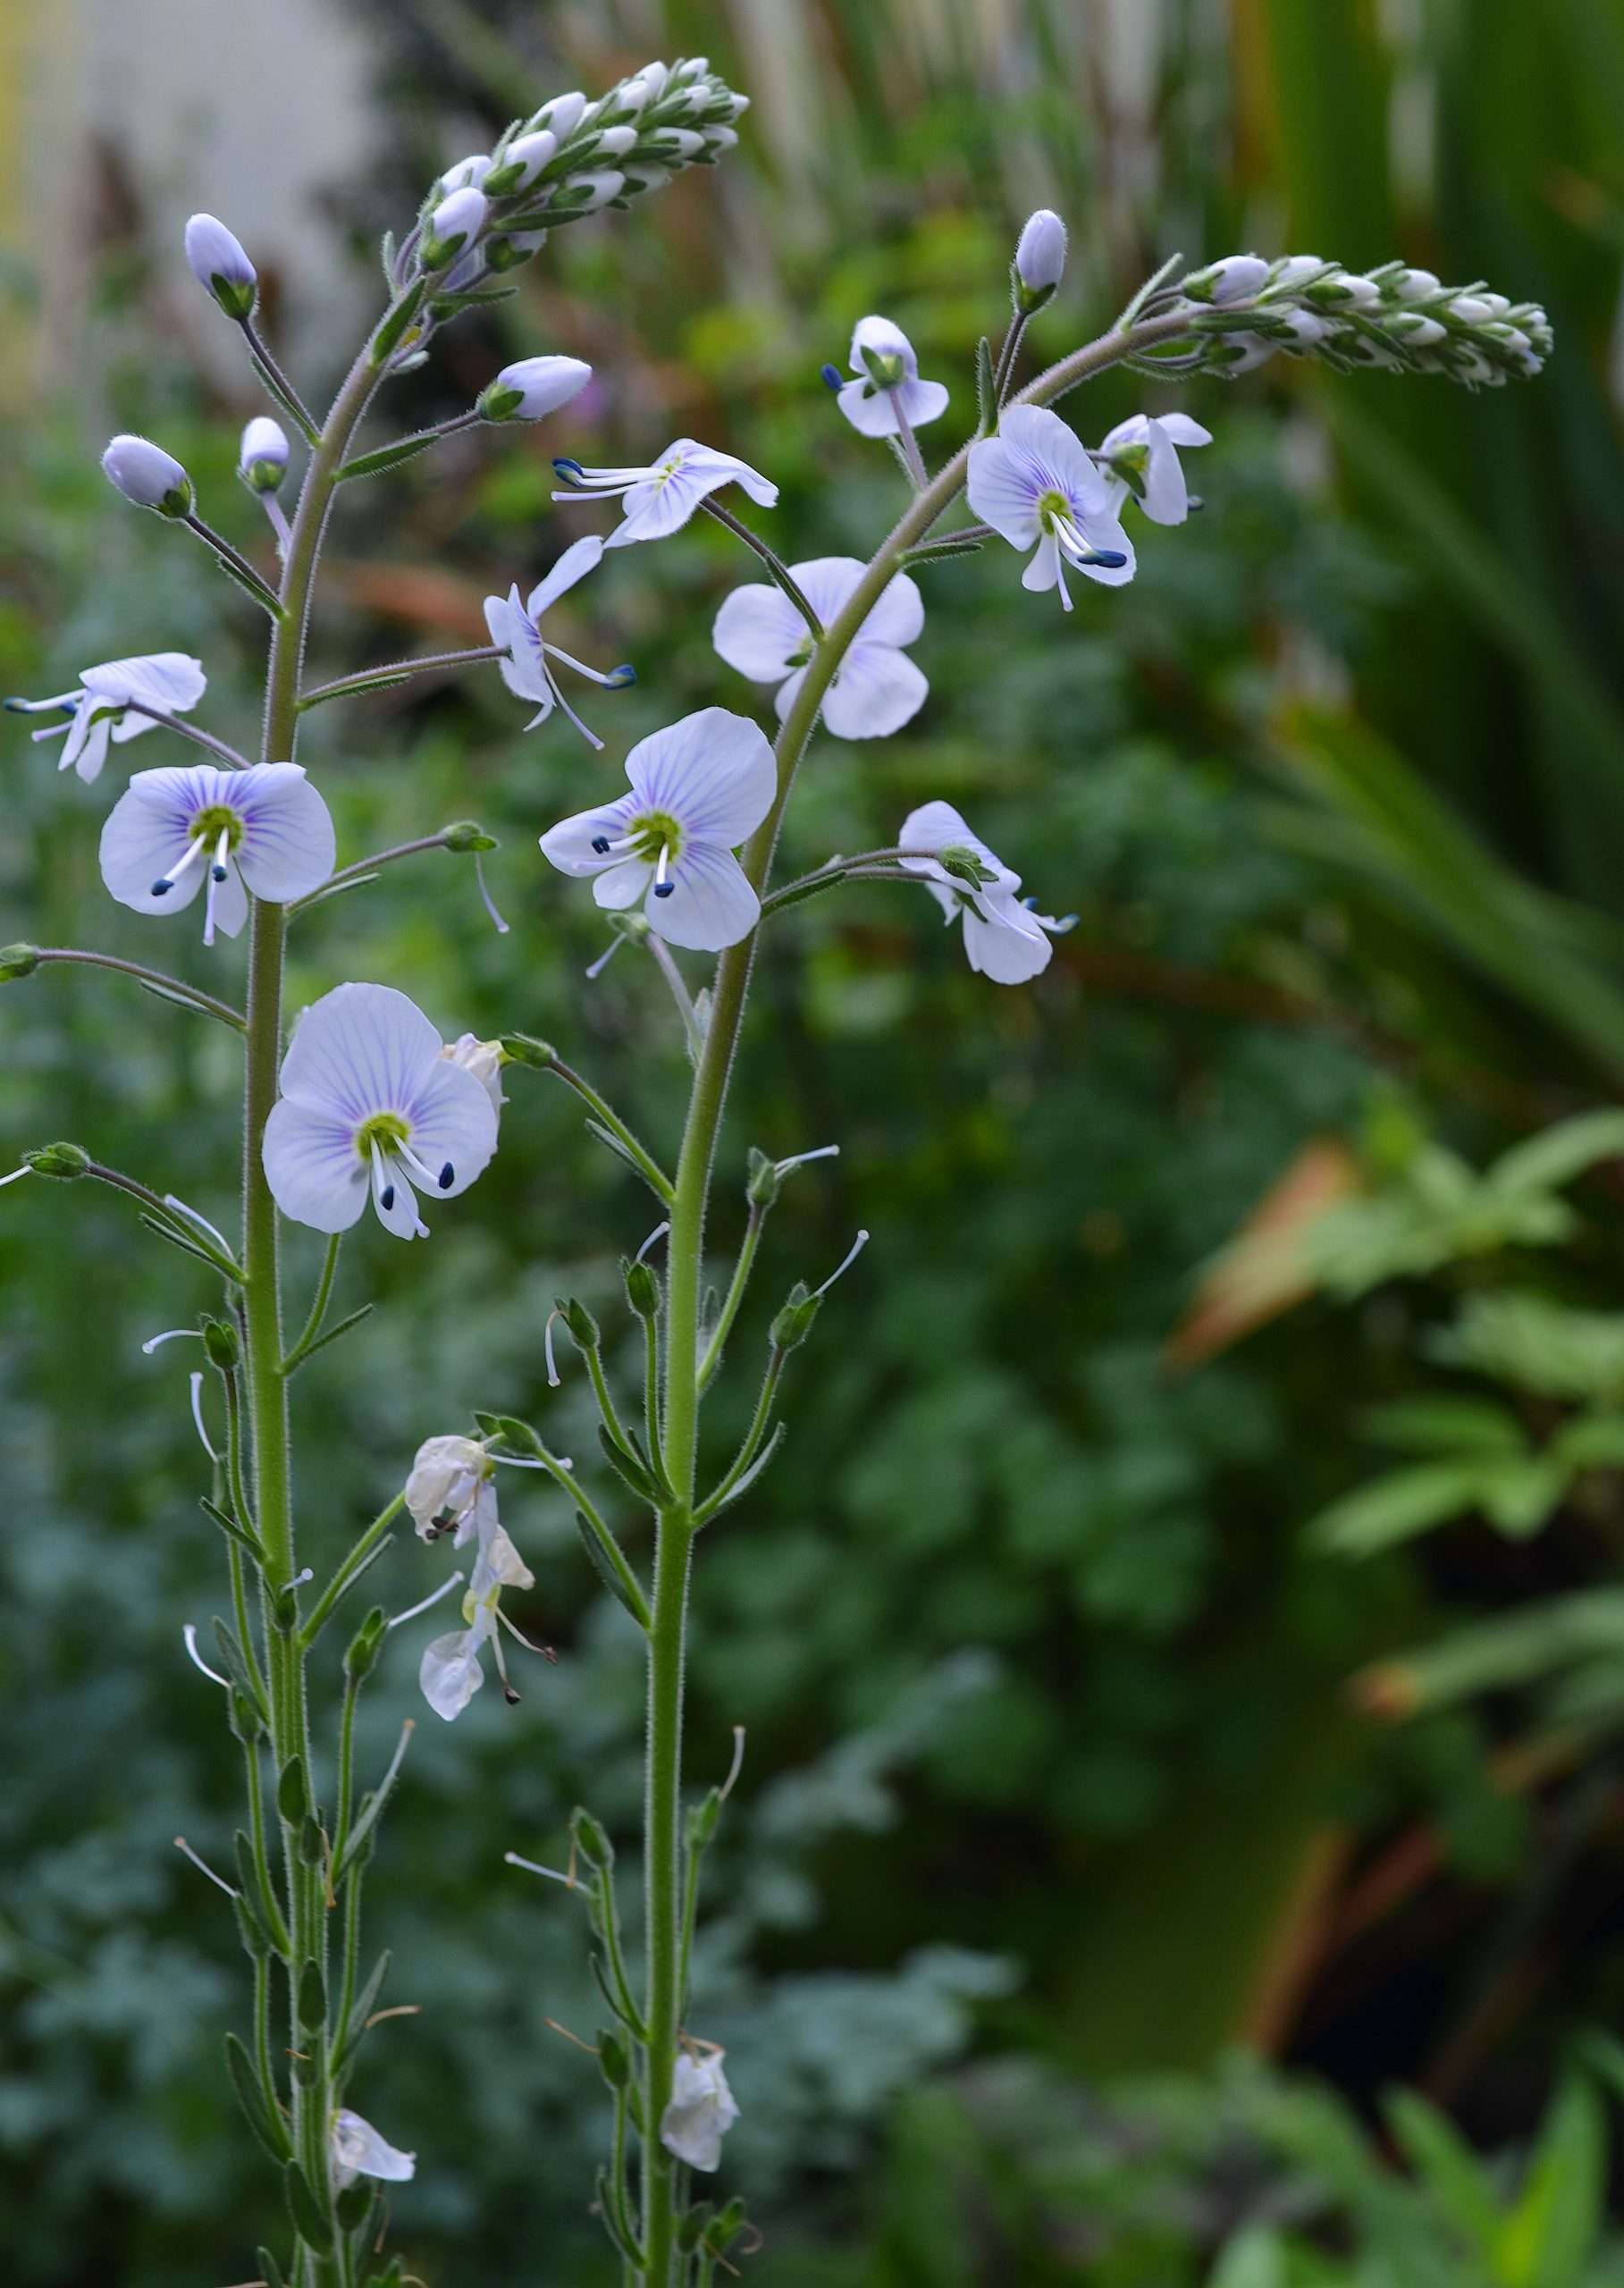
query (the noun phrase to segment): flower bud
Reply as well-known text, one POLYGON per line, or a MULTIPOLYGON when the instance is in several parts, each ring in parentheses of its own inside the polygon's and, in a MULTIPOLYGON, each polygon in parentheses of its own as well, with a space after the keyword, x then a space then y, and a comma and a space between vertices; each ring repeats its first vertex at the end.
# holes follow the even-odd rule
POLYGON ((30 976, 38 966, 39 957, 38 949, 30 945, 20 941, 0 948, 0 982, 7 982, 30 976))
POLYGON ((234 1737, 246 1746, 252 1746, 261 1737, 265 1729, 257 1708, 248 1695, 233 1687, 229 1693, 228 1712, 228 1723, 234 1737))
POLYGON ((1461 294, 1454 297, 1448 306, 1450 314, 1462 325, 1476 326, 1487 323, 1495 314, 1487 299, 1476 295, 1461 294))
POLYGON ((257 415, 247 424, 242 433, 237 474, 248 489, 262 494, 276 492, 286 472, 290 456, 290 444, 286 433, 273 417, 257 415))
POLYGON ((605 2081, 612 2090, 624 2090, 629 2087, 631 2079, 631 2061, 623 2037, 611 2030, 600 2030, 596 2046, 599 2061, 605 2081))
POLYGON ((1270 281, 1273 290, 1292 290, 1325 270, 1327 266, 1323 257, 1312 255, 1300 255, 1284 258, 1275 266, 1270 281))
POLYGON ((821 1298, 807 1290, 804 1283, 797 1281, 784 1306, 772 1322, 770 1339, 774 1349, 786 1353, 799 1346, 807 1337, 820 1305, 821 1298))
POLYGON ((85 1175, 92 1165, 88 1154, 75 1143, 63 1141, 21 1154, 22 1162, 38 1175, 60 1180, 72 1180, 85 1175))
POLYGON ((257 299, 257 278, 254 265, 236 237, 216 218, 205 213, 192 215, 186 224, 184 236, 186 257, 194 274, 229 317, 240 321, 251 315, 257 299))
POLYGON ((1233 255, 1222 258, 1184 280, 1180 290, 1187 299, 1222 306, 1251 296, 1259 291, 1268 276, 1269 265, 1255 255, 1233 255))
POLYGON ((757 1148, 751 1147, 747 1156, 746 1199, 750 1205, 766 1209, 776 1203, 781 1182, 777 1164, 757 1148))
POLYGON ((1031 214, 1021 231, 1014 260, 1014 290, 1016 311, 1026 315, 1042 307, 1053 295, 1064 275, 1067 249, 1067 234, 1062 219, 1050 209, 1039 209, 1031 214))
POLYGON ((289 1757, 281 1768, 277 1783, 277 1799, 279 1816, 289 1824, 293 1824, 305 1815, 307 1807, 303 1758, 296 1752, 289 1757))
POLYGON ((469 184, 453 190, 435 207, 422 245, 420 258, 425 270, 442 270, 476 239, 487 221, 488 203, 481 190, 469 184))
POLYGON ((1312 283, 1305 290, 1306 297, 1319 305, 1329 307, 1367 307, 1380 301, 1383 293, 1378 283, 1360 274, 1334 270, 1312 283))
POLYGON ((482 418, 489 422, 540 420, 571 401, 592 379, 593 367, 582 360, 564 356, 544 356, 527 358, 505 366, 480 395, 476 408, 482 418))
POLYGON ((587 98, 580 91, 571 91, 553 98, 541 106, 529 122, 529 132, 544 130, 553 134, 560 148, 574 135, 587 109, 587 98))
POLYGON ((560 139, 554 132, 544 129, 517 137, 508 147, 499 165, 493 168, 481 184, 488 198, 507 198, 530 187, 556 156, 560 139))
POLYGON ((206 1354, 212 1365, 223 1373, 234 1372, 240 1361, 240 1345, 236 1328, 228 1321, 208 1316, 203 1320, 202 1332, 206 1354))
POLYGON ((557 194, 554 203, 560 210, 578 215, 594 212, 618 197, 625 185, 625 175, 618 171, 610 169, 590 171, 569 178, 557 194))
POLYGON ((485 833, 476 821, 464 820, 449 824, 442 831, 442 841, 447 851, 459 854, 475 854, 499 847, 496 838, 485 833))
POLYGON ((492 173, 494 163, 490 156, 474 153, 447 168, 438 179, 437 188, 444 196, 462 188, 482 189, 492 173))
POLYGON ((1390 274, 1386 282, 1388 290, 1400 303, 1411 304, 1430 299, 1441 291, 1441 282, 1435 273, 1425 269, 1404 267, 1390 274))
POLYGON ((313 1958, 307 1958, 302 1967, 296 1987, 296 2010, 299 2024, 307 2033, 324 2028, 326 2016, 325 1984, 320 1964, 313 1958))
POLYGON ((558 1052, 551 1045, 521 1033, 502 1034, 500 1046, 509 1061, 538 1070, 546 1070, 559 1063, 558 1052))
POLYGON ((624 1266, 624 1277, 628 1305, 635 1315, 645 1321, 652 1321, 658 1314, 660 1308, 660 1291, 658 1276, 647 1262, 633 1261, 624 1266))
POLYGON ((547 233, 540 230, 493 236, 485 242, 484 250, 487 265, 492 273, 500 274, 518 266, 528 260, 547 243, 547 233))
POLYGON ((601 1332, 597 1321, 586 1306, 576 1298, 559 1298, 556 1302, 556 1308, 572 1339, 583 1351, 596 1350, 600 1346, 601 1332))
POLYGON ((127 433, 114 437, 100 458, 103 473, 120 492, 133 504, 175 518, 189 513, 194 497, 190 480, 181 464, 152 442, 127 433))
POLYGON ((583 1807, 577 1806, 572 1813, 569 1825, 572 1842, 579 1856, 595 1868, 608 1869, 614 1864, 614 1851, 606 1832, 596 1818, 583 1807))
POLYGON ((382 1606, 374 1606, 365 1618, 345 1653, 344 1667, 346 1677, 358 1685, 364 1681, 375 1664, 387 1630, 387 1617, 382 1606))
POLYGON ((638 139, 637 130, 628 125, 601 130, 596 140, 596 149, 599 156, 612 158, 620 158, 627 155, 635 147, 638 139))

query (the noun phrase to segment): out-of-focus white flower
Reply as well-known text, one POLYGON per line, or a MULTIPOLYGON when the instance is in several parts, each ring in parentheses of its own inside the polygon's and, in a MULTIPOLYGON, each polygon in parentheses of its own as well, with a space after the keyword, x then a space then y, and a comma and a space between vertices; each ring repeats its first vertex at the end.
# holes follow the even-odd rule
POLYGON ((36 744, 68 735, 58 762, 61 770, 73 768, 87 784, 100 776, 111 742, 122 743, 158 727, 149 715, 133 711, 132 702, 139 701, 173 714, 189 712, 203 696, 206 681, 200 661, 186 654, 165 652, 111 661, 81 671, 79 688, 38 702, 10 697, 4 702, 6 711, 26 714, 60 715, 63 719, 31 733, 36 744))
POLYGON ((582 360, 564 356, 543 356, 520 360, 503 368, 477 399, 477 410, 487 422, 540 420, 571 401, 592 380, 593 367, 582 360))
MULTIPOLYGON (((916 641, 923 629, 923 605, 913 577, 899 573, 888 583, 852 641, 820 704, 824 724, 837 737, 859 738, 888 736, 913 718, 928 695, 927 678, 902 648, 916 641)), ((754 681, 776 684, 775 708, 782 721, 803 685, 812 649, 807 623, 778 586, 751 583, 732 592, 719 610, 713 631, 714 646, 722 659, 754 681)), ((867 568, 855 558, 826 558, 792 566, 791 574, 826 628, 835 618, 867 568)))
POLYGON ((186 257, 194 275, 229 316, 240 321, 252 315, 257 297, 257 279, 254 265, 234 234, 215 216, 201 213, 192 215, 186 224, 184 237, 186 257))
POLYGON ((704 499, 724 485, 736 483, 759 506, 774 507, 779 488, 743 460, 688 438, 677 438, 649 466, 588 468, 572 459, 556 458, 553 466, 570 489, 552 495, 559 501, 590 494, 623 500, 623 520, 604 544, 613 547, 668 536, 686 525, 704 499))
POLYGON ((171 517, 183 517, 191 510, 194 497, 192 485, 185 468, 172 456, 150 441, 125 432, 113 438, 102 454, 100 467, 110 483, 135 505, 152 509, 171 517))
POLYGON ((966 490, 972 508, 1017 550, 1033 551, 1022 584, 1039 593, 1058 587, 1064 609, 1073 608, 1064 573, 1067 566, 1105 585, 1123 585, 1135 576, 1133 548, 1115 513, 1117 489, 1102 475, 1068 425, 1047 408, 1017 406, 1005 410, 996 434, 971 447, 966 490))
POLYGON ((904 419, 913 431, 940 416, 950 401, 944 384, 920 379, 917 356, 905 333, 888 318, 874 314, 860 319, 853 333, 849 362, 855 377, 837 391, 837 400, 848 421, 863 435, 879 438, 899 434, 904 419))
POLYGON ((343 2190, 362 2174, 391 2183, 410 2181, 415 2174, 416 2155, 393 2147, 361 2116, 345 2107, 334 2111, 330 2129, 329 2151, 335 2189, 343 2190))
POLYGON ((1173 412, 1158 416, 1134 415, 1115 425, 1103 440, 1097 457, 1111 478, 1117 510, 1131 494, 1149 519, 1174 526, 1186 520, 1189 511, 1189 494, 1178 451, 1210 444, 1210 433, 1184 414, 1173 412))
POLYGON ((740 2116, 723 2070, 723 2052, 717 2048, 698 2058, 685 2050, 675 2060, 671 2099, 661 2115, 660 2141, 677 2159, 702 2172, 713 2172, 720 2166, 722 2137, 740 2116))
POLYGON ((911 812, 900 831, 899 847, 921 854, 901 861, 906 870, 922 876, 949 925, 962 918, 965 952, 972 969, 998 983, 1025 982, 1047 967, 1051 955, 1050 938, 1073 927, 1073 916, 1059 920, 1037 913, 1032 904, 1018 898, 1022 878, 1008 869, 972 831, 953 805, 935 800, 911 812))
POLYGON ((283 479, 290 459, 290 440, 276 420, 265 415, 251 417, 241 433, 237 473, 251 490, 263 494, 275 492, 283 479))

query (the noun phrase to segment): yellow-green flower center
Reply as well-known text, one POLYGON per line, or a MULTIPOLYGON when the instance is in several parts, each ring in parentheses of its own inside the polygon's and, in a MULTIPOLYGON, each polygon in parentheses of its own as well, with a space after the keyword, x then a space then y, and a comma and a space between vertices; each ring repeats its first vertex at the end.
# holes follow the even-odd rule
POLYGON ((189 838, 204 837, 211 851, 217 848, 221 836, 225 836, 228 853, 235 851, 242 840, 243 824, 240 815, 227 804, 215 803, 202 808, 193 817, 189 827, 189 838))
POLYGON ((409 1141, 409 1124, 401 1115, 392 1113, 381 1113, 371 1116, 359 1126, 355 1134, 355 1148, 360 1159, 370 1166, 374 1146, 388 1155, 409 1141))

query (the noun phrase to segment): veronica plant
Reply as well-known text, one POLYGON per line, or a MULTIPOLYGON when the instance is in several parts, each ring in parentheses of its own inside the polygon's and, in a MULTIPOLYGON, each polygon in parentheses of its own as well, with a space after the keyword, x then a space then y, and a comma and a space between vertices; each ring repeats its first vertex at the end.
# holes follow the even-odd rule
POLYGON ((454 1721, 492 1670, 512 1702, 502 1592, 529 1586, 532 1570, 497 1514, 497 1472, 517 1467, 570 1506, 590 1559, 646 1642, 648 1690, 641 1961, 623 1939, 610 1839, 582 1808, 560 1881, 587 1907, 609 2021, 593 2045, 615 2122, 596 2203, 627 2280, 663 2288, 709 2282, 745 2249, 743 2204, 693 2199, 694 2179, 717 2170, 737 2107, 689 1979, 702 1865, 736 1772, 683 1811, 682 1711, 691 1574, 699 1537, 743 1499, 779 1446, 785 1375, 840 1274, 793 1287, 770 1322, 750 1427, 728 1459, 702 1439, 703 1401, 729 1355, 767 1216, 791 1171, 838 1148, 748 1160, 745 1220, 721 1300, 709 1300, 704 1249, 718 1147, 759 937, 810 896, 879 881, 926 890, 986 980, 1014 987, 1043 970, 1062 930, 950 803, 930 800, 898 822, 894 842, 774 883, 778 832, 812 736, 883 737, 927 705, 926 601, 914 576, 1001 539, 1028 559, 1022 582, 1073 607, 1067 573, 1111 586, 1134 575, 1133 519, 1176 526, 1191 507, 1179 453, 1209 439, 1184 415, 1140 416, 1090 446, 1050 408, 1112 366, 1152 378, 1242 372, 1274 353, 1448 374, 1477 386, 1537 371, 1551 340, 1543 312, 1393 265, 1364 277, 1317 259, 1232 257, 1191 273, 1169 262, 1105 332, 1017 389, 1024 327, 1062 283, 1066 231, 1046 209, 1021 233, 1004 343, 979 347, 975 390, 921 374, 907 337, 878 314, 857 324, 847 375, 825 368, 852 429, 896 458, 901 514, 870 557, 790 564, 718 493, 774 508, 772 476, 686 437, 626 468, 554 462, 571 509, 617 502, 620 522, 574 538, 529 596, 492 594, 485 649, 385 662, 312 686, 301 669, 327 521, 348 481, 390 471, 457 428, 560 416, 587 376, 579 360, 535 357, 502 369, 465 416, 388 443, 358 447, 358 431, 393 378, 429 356, 434 336, 560 227, 723 154, 745 105, 699 61, 650 65, 599 99, 559 96, 432 184, 413 227, 383 249, 388 299, 324 416, 315 417, 257 331, 254 264, 223 223, 194 217, 187 259, 243 343, 278 411, 248 425, 239 470, 272 526, 265 563, 252 562, 206 523, 186 470, 150 440, 114 439, 103 467, 121 493, 198 538, 270 619, 262 749, 250 760, 200 726, 201 665, 170 652, 83 669, 73 690, 21 706, 89 780, 133 734, 161 728, 206 759, 136 773, 109 811, 100 851, 108 891, 158 928, 201 894, 220 994, 91 948, 4 948, 0 979, 80 962, 117 972, 239 1035, 244 1056, 242 1232, 231 1241, 170 1194, 68 1142, 27 1151, 11 1177, 111 1184, 211 1283, 192 1393, 231 1597, 206 1663, 243 1753, 247 1807, 227 1890, 252 1969, 248 2041, 228 2036, 228 2065, 250 2125, 283 2178, 290 2238, 257 2260, 272 2288, 383 2288, 402 2271, 382 2250, 381 2185, 409 2180, 416 2162, 349 2104, 384 1975, 362 1971, 361 1886, 408 1745, 358 1797, 353 1739, 358 1699, 396 1623, 374 1606, 330 1670, 327 1629, 400 1522, 467 1557, 423 1604, 461 1589, 459 1625, 430 1636, 417 1656, 428 1709, 454 1721), (538 1039, 455 1038, 387 983, 341 982, 289 1027, 282 990, 289 930, 389 864, 438 848, 478 858, 491 839, 467 821, 341 865, 327 804, 293 758, 302 714, 432 669, 495 665, 547 737, 564 668, 612 688, 631 678, 568 659, 543 630, 550 606, 618 545, 658 540, 701 512, 729 529, 766 571, 722 604, 714 641, 725 666, 773 693, 776 741, 746 712, 765 693, 742 687, 638 743, 625 761, 629 792, 586 805, 539 835, 546 861, 590 888, 616 948, 640 946, 673 1001, 693 1081, 674 1162, 645 1145, 591 1082, 538 1039), (593 1131, 652 1191, 660 1221, 624 1271, 645 1361, 638 1392, 612 1390, 594 1317, 566 1296, 536 1337, 553 1383, 560 1322, 592 1382, 607 1476, 596 1485, 517 1417, 477 1409, 470 1426, 430 1421, 409 1475, 321 1585, 299 1561, 290 1438, 289 1380, 371 1308, 329 1321, 342 1234, 422 1238, 499 1148, 505 1072, 548 1074, 585 1101, 593 1131), (324 1266, 298 1333, 283 1326, 281 1258, 286 1220, 327 1235, 324 1266), (632 1562, 614 1518, 629 1505, 652 1518, 652 1576, 632 1562), (278 504, 295 450, 285 421, 306 449, 292 514, 278 504), (918 433, 952 433, 958 441, 932 473, 918 433), (715 958, 697 991, 671 948, 715 958), (966 489, 978 522, 943 523, 966 489), (245 994, 231 942, 248 925, 245 994))

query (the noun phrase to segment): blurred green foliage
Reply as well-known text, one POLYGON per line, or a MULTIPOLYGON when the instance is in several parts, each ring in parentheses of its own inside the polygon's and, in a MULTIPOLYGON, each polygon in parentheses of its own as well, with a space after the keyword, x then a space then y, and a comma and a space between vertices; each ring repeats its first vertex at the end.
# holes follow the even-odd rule
MULTIPOLYGON (((712 1855, 696 2028, 727 2047, 744 2117, 728 2145, 770 2237, 753 2273, 765 2281, 1598 2288, 1620 2275, 1598 2218, 1603 2141, 1589 2082, 1550 2093, 1559 2036, 1624 2000, 1610 1767, 1583 1758, 1525 1804, 1489 1761, 1520 1737, 1537 1665, 1487 1662, 1404 1734, 1369 1724, 1341 1690, 1360 1665, 1611 1579, 1621 1527, 1609 1481, 1535 1541, 1502 1545, 1472 1516, 1361 1568, 1307 1546, 1301 1528, 1361 1481, 1354 1416, 1435 1392, 1447 1316, 1460 1373, 1533 1353, 1523 1390, 1612 1409, 1621 1224, 1604 1181, 1579 1216, 1399 1255, 1355 1308, 1320 1300, 1197 1372, 1165 1358, 1197 1270, 1326 1133, 1359 1142, 1374 1200, 1393 1207, 1396 1170, 1470 1172, 1515 1136, 1602 1100, 1624 1064, 1616 904, 1620 464, 1608 391, 1624 188, 1616 138, 1624 32, 1615 0, 1549 0, 1539 11, 1170 0, 1132 102, 1108 66, 1107 11, 1046 1, 368 10, 395 130, 391 173, 345 188, 359 296, 373 240, 521 100, 642 61, 644 46, 708 50, 759 100, 735 164, 560 234, 483 325, 401 389, 402 422, 456 411, 508 354, 553 347, 589 357, 602 386, 539 438, 460 438, 387 484, 355 488, 336 527, 316 671, 479 638, 479 598, 536 576, 588 513, 551 509, 549 453, 635 460, 683 430, 743 453, 783 486, 774 529, 790 559, 866 551, 893 495, 832 413, 816 368, 877 303, 952 383, 965 416, 1014 226, 1048 200, 1073 224, 1066 292, 1034 330, 1053 352, 1182 244, 1193 256, 1253 241, 1373 262, 1390 253, 1544 298, 1559 355, 1539 384, 1484 399, 1293 368, 1187 401, 1215 433, 1202 515, 1064 626, 1022 593, 1002 553, 927 575, 926 711, 871 746, 822 740, 791 816, 792 863, 888 839, 912 804, 957 801, 1046 902, 1081 925, 1031 993, 1000 994, 971 975, 923 903, 858 891, 803 907, 770 936, 724 1168, 719 1261, 742 1226, 745 1148, 840 1142, 796 1175, 770 1226, 711 1435, 719 1457, 743 1426, 767 1319, 783 1288, 875 1239, 797 1355, 789 1444, 702 1551, 689 1764, 712 1777, 747 1727, 745 1774, 712 1855), (1418 1831, 1436 1848, 1432 1879, 1340 1939, 1315 1888, 1330 1838, 1357 1877, 1418 1831), (1497 2158, 1481 2174, 1415 2099, 1375 2142, 1376 2093, 1413 2081, 1458 2105, 1466 2132, 1497 2158), (1213 2074, 1251 2037, 1342 2084, 1213 2074), (1101 2099, 1100 2079, 1166 2070, 1152 2096, 1101 2099)), ((217 1537, 198 1510, 185 1345, 141 1356, 148 1335, 213 1300, 107 1194, 13 1188, 0 1216, 9 1530, 0 1538, 0 1689, 12 1716, 0 1796, 0 2207, 21 2288, 245 2277, 275 2201, 227 2098, 218 2046, 247 1982, 224 1906, 168 1839, 223 1858, 238 1816, 236 1752, 181 1646, 224 1596, 217 1537)), ((585 1799, 627 1839, 638 1813, 640 1672, 632 1632, 594 1585, 560 1504, 505 1495, 539 1586, 517 1615, 558 1668, 523 1677, 524 1705, 425 1718, 371 1882, 374 1939, 395 1951, 357 2099, 421 2172, 396 2207, 410 2268, 431 2280, 608 2277, 584 2191, 602 2138, 584 1930, 571 1900, 501 1863, 506 1849, 552 1860, 585 1799)), ((716 605, 753 568, 708 527, 620 556, 573 601, 573 650, 636 661, 635 691, 604 695, 595 762, 562 728, 521 736, 493 675, 321 710, 304 749, 351 858, 465 815, 501 837, 489 872, 511 935, 481 916, 467 861, 442 854, 383 876, 299 924, 294 997, 379 977, 412 992, 448 1030, 553 1038, 652 1135, 669 1137, 685 1077, 657 978, 630 950, 584 982, 602 938, 587 903, 543 871, 537 831, 606 786, 642 733, 688 707, 756 699, 710 648, 716 605)), ((347 1249, 338 1308, 380 1308, 297 1384, 304 1550, 330 1560, 397 1484, 422 1436, 474 1405, 544 1422, 555 1445, 592 1451, 578 1378, 549 1394, 541 1327, 559 1291, 582 1292, 635 1374, 615 1259, 651 1218, 635 1187, 585 1133, 572 1104, 512 1072, 502 1151, 424 1248, 347 1249)), ((250 394, 221 402, 145 314, 179 258, 139 225, 92 248, 81 385, 57 383, 1 509, 0 682, 21 692, 123 652, 176 647, 211 672, 208 720, 254 736, 252 611, 175 536, 105 494, 92 450, 115 426, 161 434, 224 530, 261 547, 230 472, 250 394)), ((7 1148, 66 1135, 228 1223, 233 1043, 115 981, 59 971, 5 989, 7 1148)), ((219 983, 240 953, 106 901, 95 868, 109 789, 59 781, 15 731, 0 936, 88 941, 219 983)), ((364 1734, 380 1770, 402 1720, 425 1620, 395 1640, 364 1734)), ((442 1569, 399 1540, 370 1578, 398 1611, 442 1569)), ((1111 381, 1073 402, 1092 433, 1134 408, 1140 384, 1111 381)))

